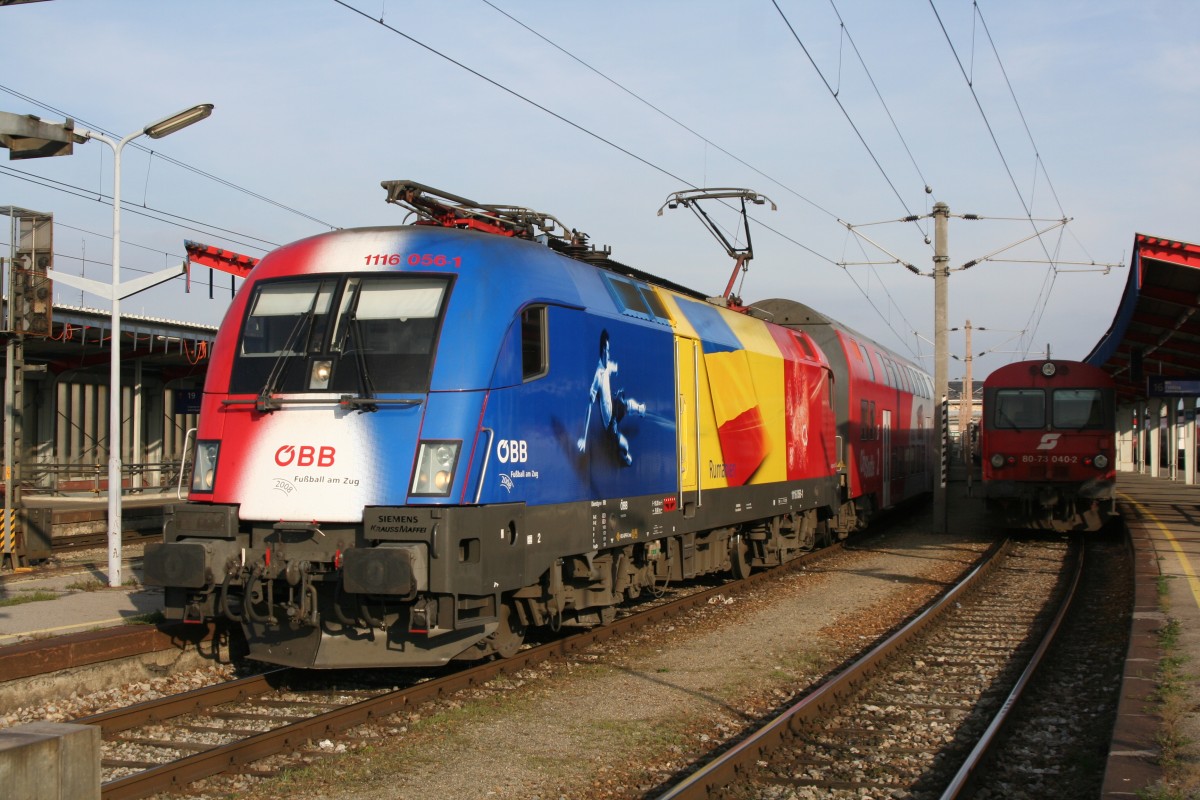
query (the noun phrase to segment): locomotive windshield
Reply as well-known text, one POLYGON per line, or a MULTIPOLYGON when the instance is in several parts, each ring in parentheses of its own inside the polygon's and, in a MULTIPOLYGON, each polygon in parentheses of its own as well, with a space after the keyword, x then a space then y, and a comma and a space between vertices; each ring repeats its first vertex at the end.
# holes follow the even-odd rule
POLYGON ((1098 389, 1058 389, 1053 391, 1053 401, 1052 418, 1054 427, 1083 430, 1088 429, 1103 429, 1112 427, 1112 423, 1107 418, 1103 392, 1098 389))
POLYGON ((998 429, 1024 429, 1045 427, 1045 392, 1040 389, 1004 389, 996 392, 993 426, 998 429))
MULTIPOLYGON (((1091 388, 1066 388, 1052 390, 1050 398, 1050 425, 1055 428, 1082 430, 1111 428, 1113 423, 1105 399, 1105 391, 1091 388)), ((996 391, 992 421, 994 429, 1032 429, 1045 427, 1047 423, 1046 394, 1043 389, 1004 389, 996 391)))
POLYGON ((438 331, 449 284, 448 279, 403 275, 367 276, 350 275, 297 280, 264 281, 257 286, 248 307, 231 376, 232 393, 320 392, 347 393, 371 396, 376 392, 418 393, 428 389, 438 331))

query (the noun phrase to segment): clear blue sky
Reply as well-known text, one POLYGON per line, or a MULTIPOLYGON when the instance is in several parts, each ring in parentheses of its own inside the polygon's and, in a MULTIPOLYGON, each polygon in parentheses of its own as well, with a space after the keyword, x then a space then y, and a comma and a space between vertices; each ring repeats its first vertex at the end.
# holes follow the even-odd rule
MULTIPOLYGON (((212 118, 163 140, 139 139, 156 155, 128 146, 123 157, 123 199, 191 221, 180 226, 125 211, 122 216, 124 277, 178 263, 188 238, 259 256, 270 247, 335 227, 398 224, 403 212, 384 203, 380 180, 410 178, 481 202, 525 205, 549 213, 613 249, 614 258, 714 295, 723 289, 733 263, 687 210, 654 214, 670 192, 696 186, 749 187, 774 199, 780 210, 755 209, 755 258, 740 290, 744 300, 778 296, 800 299, 932 368, 932 282, 896 264, 842 267, 839 262, 888 259, 840 226, 927 214, 936 200, 989 220, 950 222, 952 268, 1031 235, 1033 218, 1072 217, 1070 225, 1004 253, 1001 258, 1118 263, 1108 274, 1067 264, 987 262, 950 278, 950 325, 975 325, 976 377, 1025 353, 1082 358, 1104 332, 1115 314, 1136 232, 1199 241, 1200 123, 1200 5, 1190 2, 896 0, 892 2, 805 0, 547 2, 506 0, 423 3, 380 0, 179 3, 53 0, 0 8, 4 44, 0 111, 33 114, 121 135, 198 102, 216 104, 212 118)), ((111 151, 91 141, 66 158, 0 162, 0 203, 55 213, 57 269, 108 279, 111 221, 111 151)), ((176 282, 125 301, 124 311, 216 324, 228 303, 228 276, 215 301, 176 282)), ((872 240, 929 273, 931 221, 862 228, 872 240)), ((104 308, 104 302, 60 285, 58 301, 104 308)), ((953 333, 950 352, 963 356, 963 336, 953 333)))

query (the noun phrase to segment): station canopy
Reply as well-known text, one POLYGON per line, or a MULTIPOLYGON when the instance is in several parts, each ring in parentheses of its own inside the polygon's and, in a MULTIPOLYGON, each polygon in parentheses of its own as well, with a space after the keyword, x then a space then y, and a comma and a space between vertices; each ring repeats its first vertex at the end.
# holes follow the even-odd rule
POLYGON ((1129 402, 1149 396, 1152 382, 1161 387, 1165 377, 1177 385, 1200 381, 1200 294, 1200 245, 1136 233, 1128 280, 1116 314, 1108 330, 1084 361, 1105 370, 1116 379, 1120 402, 1129 402))

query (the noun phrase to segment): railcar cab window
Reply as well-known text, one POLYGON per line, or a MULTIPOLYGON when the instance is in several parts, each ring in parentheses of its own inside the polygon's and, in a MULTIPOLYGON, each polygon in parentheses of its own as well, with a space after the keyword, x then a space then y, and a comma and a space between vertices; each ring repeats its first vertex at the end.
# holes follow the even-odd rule
POLYGON ((995 409, 992 422, 995 429, 1028 429, 1044 427, 1046 422, 1045 393, 1040 389, 1004 389, 996 391, 995 402, 995 409))
POLYGON ((1052 421, 1053 427, 1079 430, 1112 428, 1113 424, 1104 404, 1104 392, 1098 389, 1073 388, 1075 389, 1055 389, 1052 393, 1052 421))
POLYGON ((232 393, 314 392, 351 393, 367 396, 379 392, 425 392, 428 386, 450 279, 407 275, 363 276, 327 276, 317 279, 265 281, 258 285, 250 302, 231 376, 232 393))

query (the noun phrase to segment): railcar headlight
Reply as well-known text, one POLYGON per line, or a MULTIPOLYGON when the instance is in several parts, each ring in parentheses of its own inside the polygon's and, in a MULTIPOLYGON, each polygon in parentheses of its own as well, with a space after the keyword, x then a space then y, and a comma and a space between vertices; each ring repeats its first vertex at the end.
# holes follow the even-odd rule
POLYGON ((1093 458, 1092 462, 1095 467, 1099 469, 1104 469, 1109 465, 1109 460, 1107 456, 1103 454, 1098 454, 1093 458))
POLYGON ((451 491, 460 446, 460 442, 434 441, 422 441, 419 446, 416 468, 410 490, 412 495, 439 496, 447 496, 451 491))
POLYGON ((198 441, 196 446, 191 484, 191 491, 198 492, 212 492, 215 484, 215 474, 220 446, 219 441, 198 441))
POLYGON ((996 453, 991 456, 990 461, 992 467, 998 469, 1003 467, 1005 463, 1005 459, 1003 455, 999 453, 996 453))

